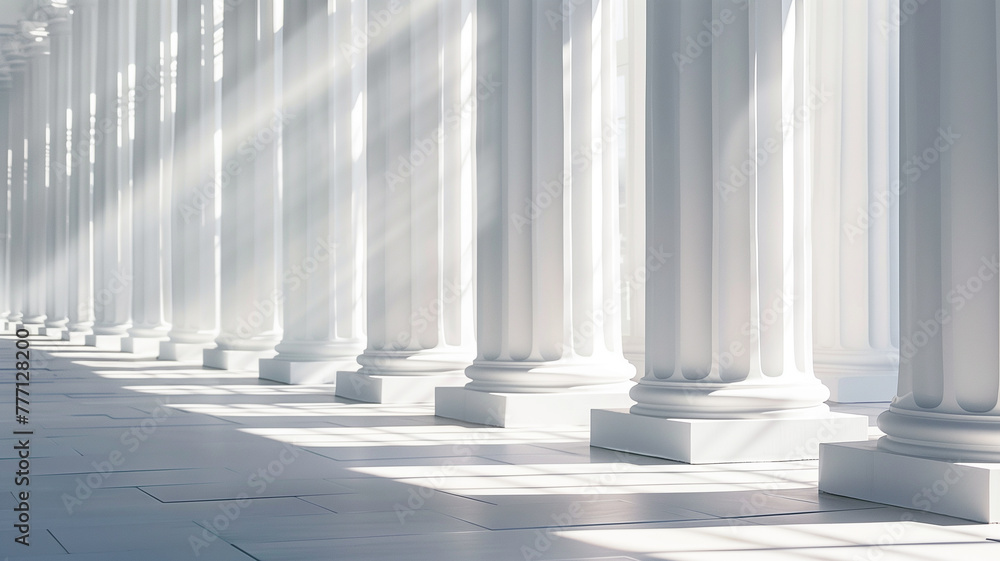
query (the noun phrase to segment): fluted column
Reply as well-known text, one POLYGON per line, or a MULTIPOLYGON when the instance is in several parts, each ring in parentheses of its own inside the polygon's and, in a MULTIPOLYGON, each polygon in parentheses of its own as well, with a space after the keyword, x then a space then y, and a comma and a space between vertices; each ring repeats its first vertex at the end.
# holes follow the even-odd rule
POLYGON ((445 387, 436 389, 436 415, 498 426, 588 423, 591 407, 624 407, 634 368, 623 357, 621 345, 617 158, 613 95, 615 67, 611 1, 584 0, 558 20, 549 15, 561 13, 563 2, 516 0, 500 3, 485 0, 477 3, 478 142, 477 147, 477 357, 465 374, 471 380, 463 388, 445 387))
POLYGON ((8 135, 10 150, 10 178, 9 275, 10 314, 5 325, 6 330, 14 330, 24 317, 26 272, 26 238, 24 234, 26 225, 25 172, 25 157, 26 111, 27 63, 23 56, 9 55, 11 59, 12 77, 12 86, 10 102, 10 115, 8 135))
POLYGON ((169 329, 170 289, 170 224, 169 220, 173 135, 172 87, 170 38, 173 28, 174 3, 168 0, 153 2, 138 2, 136 11, 135 92, 135 114, 133 159, 132 240, 134 286, 132 293, 132 325, 122 343, 122 351, 158 355, 160 342, 165 340, 169 329))
POLYGON ((91 154, 95 139, 91 98, 95 91, 97 47, 97 0, 77 0, 74 4, 72 22, 71 104, 73 121, 69 162, 69 211, 68 224, 69 240, 67 265, 69 284, 67 305, 68 311, 67 329, 63 334, 63 340, 83 343, 87 334, 91 334, 94 323, 93 260, 93 234, 91 230, 93 215, 93 166, 91 154))
MULTIPOLYGON (((387 29, 369 48, 369 188, 368 225, 368 347, 358 360, 362 367, 357 373, 340 373, 337 382, 337 395, 372 402, 433 402, 435 387, 466 384, 464 370, 475 357, 473 313, 474 139, 475 82, 473 0, 425 0, 399 6, 387 29)), ((398 5, 394 2, 371 3, 369 19, 373 25, 398 5)))
POLYGON ((128 69, 132 59, 129 36, 129 30, 132 20, 129 0, 98 1, 98 47, 96 89, 94 189, 93 194, 94 270, 94 299, 95 321, 92 334, 85 337, 87 345, 116 350, 121 350, 121 341, 131 326, 131 294, 134 287, 132 273, 131 152, 128 69))
MULTIPOLYGON (((204 366, 237 370, 258 370, 258 359, 275 355, 274 347, 281 334, 279 315, 282 299, 277 268, 278 189, 277 142, 284 117, 276 105, 275 93, 276 79, 274 59, 275 48, 274 5, 272 0, 247 0, 231 6, 223 19, 225 48, 222 84, 222 152, 220 248, 220 331, 215 347, 204 351, 204 366)), ((205 212, 205 205, 198 200, 193 207, 195 212, 205 212)))
POLYGON ((990 1, 950 2, 929 0, 900 27, 900 303, 901 359, 897 395, 877 423, 886 435, 878 440, 824 447, 820 468, 820 488, 829 492, 986 522, 1000 522, 1000 498, 991 483, 1000 475, 1000 355, 996 352, 1000 333, 1000 175, 996 164, 1000 141, 998 82, 1000 10, 990 1))
POLYGON ((890 21, 889 0, 816 3, 815 16, 807 24, 815 27, 815 54, 807 78, 814 89, 828 96, 812 125, 814 161, 812 168, 814 267, 814 362, 816 374, 831 391, 831 402, 889 401, 894 396, 898 366, 898 198, 899 194, 898 117, 894 109, 898 96, 898 31, 884 23, 890 21))
POLYGON ((61 337, 68 320, 68 299, 69 285, 67 252, 69 247, 68 214, 69 183, 67 161, 67 145, 70 130, 67 115, 71 88, 70 63, 71 48, 70 25, 68 10, 60 10, 68 13, 61 13, 47 22, 50 45, 49 106, 49 160, 47 168, 48 182, 46 255, 47 259, 45 335, 61 337))
POLYGON ((670 254, 662 268, 649 271, 647 285, 646 374, 629 393, 636 402, 629 411, 594 411, 591 445, 697 463, 816 458, 818 441, 855 439, 868 433, 866 417, 832 414, 824 403, 830 392, 813 376, 811 351, 810 192, 802 178, 802 129, 793 123, 796 109, 818 104, 797 78, 802 48, 803 2, 760 1, 742 10, 723 2, 686 1, 648 4, 647 87, 647 247, 670 254), (727 26, 698 57, 680 58, 686 38, 701 32, 705 20, 727 26))
POLYGON ((334 56, 339 40, 348 40, 353 16, 364 16, 361 2, 338 1, 328 15, 327 0, 286 0, 284 4, 283 53, 283 113, 287 120, 282 127, 283 165, 282 222, 283 336, 274 358, 260 360, 260 377, 288 383, 322 383, 335 381, 337 371, 357 367, 356 357, 364 348, 363 314, 364 298, 363 277, 360 259, 363 254, 365 168, 363 115, 364 57, 334 56))
POLYGON ((8 324, 12 309, 10 294, 10 231, 11 213, 9 200, 11 187, 8 175, 10 167, 9 148, 10 144, 13 91, 13 79, 11 75, 11 68, 6 64, 0 63, 0 99, 0 332, 9 332, 8 324))
POLYGON ((217 186, 215 172, 214 140, 216 117, 214 66, 214 32, 215 24, 211 0, 201 0, 197 2, 177 2, 177 77, 176 147, 174 153, 171 223, 172 327, 169 333, 169 340, 161 343, 159 359, 202 361, 203 351, 212 345, 218 331, 218 315, 216 279, 218 264, 216 205, 217 186))
POLYGON ((28 80, 26 90, 26 114, 25 128, 27 143, 25 158, 26 173, 25 177, 26 211, 26 276, 24 292, 25 296, 23 324, 31 333, 40 333, 46 319, 46 292, 47 266, 50 257, 47 253, 47 241, 49 237, 49 225, 47 219, 48 181, 47 170, 50 85, 49 44, 47 39, 41 41, 31 41, 28 46, 28 80))

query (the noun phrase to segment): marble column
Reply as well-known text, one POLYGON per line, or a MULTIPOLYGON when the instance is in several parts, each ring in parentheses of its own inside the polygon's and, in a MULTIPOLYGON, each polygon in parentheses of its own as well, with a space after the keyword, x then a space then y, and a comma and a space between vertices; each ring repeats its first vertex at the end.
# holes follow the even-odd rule
POLYGON ((998 80, 1000 13, 994 1, 947 2, 928 0, 900 28, 900 45, 900 371, 896 397, 877 422, 886 435, 876 441, 822 446, 819 489, 831 493, 991 523, 1000 522, 1000 497, 993 483, 1000 474, 1000 355, 996 352, 1000 329, 1000 183, 996 158, 1000 145, 1000 109, 998 80))
POLYGON ((13 94, 13 79, 8 61, 0 57, 0 332, 11 332, 7 327, 12 310, 10 295, 10 224, 11 220, 9 171, 10 167, 9 149, 10 143, 13 94))
POLYGON ((21 322, 24 316, 26 272, 26 239, 24 234, 26 226, 25 173, 24 163, 26 138, 25 133, 26 111, 27 63, 23 55, 11 54, 7 55, 10 61, 12 72, 12 86, 10 102, 10 115, 8 135, 10 149, 10 178, 9 275, 10 313, 4 325, 6 331, 13 331, 21 322))
POLYGON ((211 347, 218 332, 218 299, 216 281, 218 267, 215 159, 214 139, 217 107, 215 96, 214 61, 214 35, 215 23, 211 0, 201 0, 197 2, 177 2, 177 111, 175 116, 176 142, 174 157, 171 223, 172 324, 168 341, 161 342, 159 358, 164 360, 202 361, 204 350, 211 347))
POLYGON ((803 130, 809 122, 795 123, 794 113, 822 111, 822 99, 805 90, 797 68, 801 62, 803 3, 768 0, 751 3, 745 11, 726 2, 685 1, 647 5, 647 247, 670 254, 663 267, 647 274, 646 374, 629 393, 636 402, 629 411, 595 410, 591 430, 591 445, 694 463, 789 460, 818 457, 818 442, 851 440, 867 435, 867 417, 831 413, 824 403, 830 393, 813 374, 811 350, 810 192, 802 178, 803 130), (703 31, 703 21, 719 21, 725 28, 698 57, 685 50, 685 39, 703 31))
MULTIPOLYGON (((202 352, 205 367, 235 370, 258 370, 259 359, 274 356, 274 347, 281 335, 279 319, 281 296, 279 285, 277 235, 279 210, 278 139, 284 117, 276 105, 276 96, 274 4, 272 0, 246 0, 232 6, 226 13, 223 21, 225 42, 224 69, 222 81, 222 136, 220 252, 220 328, 215 347, 202 352)), ((199 198, 194 207, 195 212, 206 212, 199 198)))
POLYGON ((69 247, 68 214, 69 183, 67 159, 70 128, 67 117, 71 87, 70 72, 71 41, 68 9, 63 9, 47 22, 50 45, 49 106, 49 125, 47 221, 48 227, 46 242, 47 272, 46 283, 46 313, 45 328, 41 330, 44 335, 61 338, 68 320, 68 299, 69 285, 67 252, 69 247))
POLYGON ((364 14, 362 3, 343 0, 331 5, 329 13, 326 0, 285 0, 284 9, 282 76, 284 122, 282 129, 283 165, 282 224, 283 336, 274 358, 260 360, 260 377, 287 383, 334 383, 338 371, 357 367, 356 357, 365 347, 363 323, 364 293, 363 277, 365 176, 363 112, 364 57, 339 56, 338 41, 349 37, 351 24, 364 14))
POLYGON ((46 171, 47 163, 50 88, 49 49, 48 38, 36 42, 34 37, 27 45, 28 63, 28 76, 25 99, 26 103, 25 128, 27 144, 25 154, 26 235, 25 259, 27 275, 24 290, 25 298, 22 323, 31 334, 40 334, 46 319, 46 275, 49 256, 47 252, 47 240, 49 236, 49 225, 47 221, 48 179, 46 171))
POLYGON ((122 343, 122 351, 146 355, 158 355, 161 341, 165 341, 169 330, 170 290, 170 189, 172 178, 173 115, 170 36, 173 30, 174 3, 168 0, 153 2, 138 2, 136 12, 135 75, 134 97, 135 113, 133 154, 132 241, 134 286, 132 293, 132 325, 122 343))
POLYGON ((814 259, 814 366, 816 374, 831 391, 831 402, 887 402, 894 396, 898 366, 898 197, 899 193, 898 116, 894 110, 898 99, 898 32, 884 23, 890 21, 889 0, 851 0, 815 4, 815 17, 805 24, 813 27, 815 52, 807 79, 812 87, 831 96, 812 124, 813 237, 814 259))
POLYGON ((580 1, 560 17, 564 3, 557 0, 494 2, 486 0, 477 3, 477 251, 477 357, 465 373, 470 381, 463 387, 437 387, 435 407, 438 416, 497 426, 587 424, 593 407, 625 407, 635 368, 623 357, 620 321, 620 293, 617 152, 617 130, 614 109, 615 59, 611 1, 599 0, 580 1))
MULTIPOLYGON (((388 29, 369 47, 368 238, 368 347, 358 360, 362 367, 357 373, 341 372, 337 380, 337 395, 369 402, 433 402, 435 387, 465 385, 464 370, 475 357, 473 302, 475 91, 473 0, 425 0, 401 6, 391 19, 388 29)), ((369 3, 369 21, 374 25, 396 2, 369 3)))
POLYGON ((93 235, 91 228, 93 213, 93 164, 91 157, 95 136, 91 98, 95 91, 97 47, 97 0, 77 0, 74 4, 72 20, 71 106, 73 118, 70 157, 68 229, 69 233, 68 266, 69 287, 68 294, 68 322, 62 339, 76 343, 84 343, 86 334, 91 334, 94 320, 93 261, 93 235))
POLYGON ((131 152, 128 69, 132 59, 129 32, 132 17, 129 0, 107 0, 98 2, 98 31, 94 154, 93 226, 94 238, 94 307, 95 321, 92 334, 85 336, 86 345, 111 350, 121 350, 122 341, 131 325, 131 294, 134 286, 132 273, 131 152))

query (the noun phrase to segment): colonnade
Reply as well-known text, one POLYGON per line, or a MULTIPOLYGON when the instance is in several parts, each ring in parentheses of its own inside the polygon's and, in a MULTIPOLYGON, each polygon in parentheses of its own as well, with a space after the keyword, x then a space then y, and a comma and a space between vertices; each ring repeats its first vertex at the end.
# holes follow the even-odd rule
MULTIPOLYGON (((0 143, 10 204, 0 210, 3 325, 95 347, 236 370, 284 383, 330 384, 338 396, 377 403, 434 402, 437 416, 499 426, 591 424, 592 445, 698 463, 816 458, 822 448, 821 489, 900 504, 874 487, 908 490, 917 480, 886 487, 883 480, 916 460, 1000 462, 1000 431, 995 426, 1000 376, 1000 293, 998 289, 997 68, 995 2, 924 2, 917 13, 900 14, 887 0, 826 3, 795 0, 649 2, 646 7, 645 209, 645 253, 657 263, 644 271, 645 371, 637 384, 622 347, 621 253, 619 203, 621 168, 616 99, 616 10, 609 0, 299 0, 191 1, 43 1, 0 52, 0 143), (887 435, 876 444, 823 444, 867 440, 867 418, 831 412, 826 402, 882 401, 897 396, 880 423, 887 435)), ((1000 519, 1000 499, 976 492, 978 476, 944 505, 963 516, 973 503, 985 519, 1000 519)))

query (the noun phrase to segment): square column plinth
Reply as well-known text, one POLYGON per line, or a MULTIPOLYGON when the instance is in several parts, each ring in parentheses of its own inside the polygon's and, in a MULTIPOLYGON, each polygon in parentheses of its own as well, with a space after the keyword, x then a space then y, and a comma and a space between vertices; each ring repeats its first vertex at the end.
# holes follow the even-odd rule
POLYGON ((122 340, 127 337, 124 335, 105 335, 89 334, 85 336, 85 345, 88 346, 94 347, 100 350, 112 351, 116 351, 120 352, 122 349, 122 340))
POLYGON ((800 417, 779 419, 698 419, 662 418, 633 414, 626 410, 594 410, 591 425, 591 446, 662 458, 694 464, 777 461, 817 459, 821 442, 842 442, 867 439, 868 419, 864 416, 832 412, 800 417))
POLYGON ((259 372, 259 378, 287 384, 336 384, 339 371, 348 371, 361 368, 354 359, 346 360, 320 361, 292 361, 275 358, 260 359, 259 372))
POLYGON ((160 349, 160 343, 165 341, 165 339, 159 338, 131 337, 125 337, 122 341, 120 351, 139 355, 154 356, 158 356, 160 349))
POLYGON ((626 390, 602 392, 505 393, 470 390, 464 387, 440 387, 436 389, 434 415, 478 424, 502 427, 525 427, 551 425, 587 425, 590 421, 590 410, 597 408, 618 408, 627 406, 632 403, 626 390))
POLYGON ((921 510, 986 523, 1000 523, 1000 464, 950 461, 903 455, 877 449, 877 440, 820 445, 819 488, 822 492, 890 505, 921 510))
POLYGON ((347 371, 342 371, 337 374, 336 387, 336 396, 370 403, 389 404, 403 404, 430 403, 434 401, 436 388, 464 386, 469 380, 462 371, 431 375, 378 375, 347 371))
POLYGON ((18 323, 15 328, 15 332, 22 329, 28 331, 29 335, 38 336, 43 336, 42 332, 46 329, 43 324, 30 324, 18 323))
POLYGON ((68 331, 63 331, 61 338, 62 341, 67 341, 75 345, 85 345, 88 334, 84 332, 75 332, 66 330, 68 331))
POLYGON ((159 347, 158 360, 173 361, 196 362, 202 362, 204 351, 208 348, 214 346, 214 343, 179 343, 171 341, 161 341, 159 347))
POLYGON ((204 349, 202 358, 204 367, 232 371, 257 371, 259 367, 259 360, 270 358, 276 355, 276 351, 270 350, 266 351, 236 350, 211 348, 213 349, 204 349))

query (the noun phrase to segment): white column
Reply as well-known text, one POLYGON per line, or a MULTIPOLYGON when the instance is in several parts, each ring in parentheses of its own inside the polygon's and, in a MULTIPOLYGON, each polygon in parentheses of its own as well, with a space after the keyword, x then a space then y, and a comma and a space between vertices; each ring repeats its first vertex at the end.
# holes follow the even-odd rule
POLYGON ((98 1, 98 47, 96 88, 94 189, 93 193, 94 271, 94 299, 95 321, 93 332, 85 337, 86 345, 120 351, 122 339, 130 328, 131 294, 133 287, 131 239, 131 154, 128 69, 132 59, 129 36, 131 18, 129 0, 98 1))
POLYGON ((578 2, 560 18, 563 2, 514 0, 507 2, 480 1, 477 6, 478 141, 477 146, 477 334, 478 356, 465 373, 471 381, 463 388, 438 387, 435 402, 438 416, 498 426, 588 423, 592 407, 624 407, 628 402, 627 391, 635 370, 623 357, 621 343, 617 158, 613 95, 615 70, 611 1, 601 0, 578 2))
POLYGON ((90 226, 93 216, 93 165, 91 158, 95 135, 93 124, 92 96, 95 91, 97 47, 97 0, 77 0, 74 4, 72 20, 72 88, 70 100, 72 111, 72 130, 70 158, 68 232, 69 230, 68 265, 69 290, 67 303, 68 313, 67 329, 63 334, 63 339, 76 343, 84 343, 86 334, 91 334, 94 320, 93 261, 93 234, 90 226))
POLYGON ((347 35, 354 11, 363 10, 359 2, 342 1, 332 5, 328 15, 327 0, 287 0, 284 4, 282 76, 284 125, 282 129, 283 165, 282 224, 283 336, 274 358, 260 360, 260 378, 290 383, 322 383, 335 381, 337 371, 357 367, 356 357, 364 348, 363 314, 364 298, 362 267, 364 220, 364 158, 357 158, 364 142, 362 112, 363 75, 357 66, 365 64, 363 57, 332 56, 337 44, 331 40, 331 32, 347 35))
POLYGON ((998 82, 1000 12, 994 2, 928 2, 910 15, 900 29, 900 303, 901 360, 897 394, 888 411, 879 416, 878 425, 887 435, 876 441, 824 446, 820 466, 820 488, 827 492, 986 522, 1000 522, 1000 497, 991 482, 1000 476, 1000 356, 996 350, 1000 334, 1000 176, 996 162, 1000 143, 1000 106, 998 82))
POLYGON ((8 61, 0 57, 0 332, 9 332, 7 326, 12 310, 10 295, 10 225, 11 221, 9 172, 11 163, 9 158, 10 138, 13 132, 11 126, 13 94, 13 78, 8 61))
POLYGON ((464 370, 475 357, 473 313, 474 137, 475 85, 473 0, 445 0, 399 4, 392 1, 369 3, 371 26, 391 15, 389 26, 369 48, 369 91, 368 322, 368 347, 358 360, 362 367, 357 373, 343 372, 337 378, 337 395, 369 402, 432 402, 436 387, 465 385, 464 370))
POLYGON ((135 113, 133 160, 132 241, 134 288, 132 292, 132 325, 122 343, 122 350, 126 352, 158 355, 161 341, 166 340, 169 327, 168 318, 170 285, 169 270, 170 238, 169 223, 173 113, 170 93, 172 86, 170 37, 173 27, 173 1, 161 0, 157 2, 138 2, 136 14, 135 113))
POLYGON ((26 246, 25 229, 26 225, 25 176, 25 167, 24 163, 26 139, 25 133, 26 110, 27 64, 24 56, 9 55, 12 72, 12 82, 9 129, 8 134, 10 149, 10 195, 9 260, 10 266, 9 279, 10 315, 4 325, 6 331, 14 330, 23 318, 26 276, 26 246))
POLYGON ((812 374, 809 190, 802 180, 802 123, 794 123, 795 111, 820 111, 819 102, 795 80, 801 47, 802 2, 760 1, 743 10, 729 4, 688 1, 648 4, 647 235, 648 251, 668 254, 664 266, 647 274, 646 374, 629 394, 637 403, 628 411, 594 411, 591 445, 694 463, 815 459, 819 441, 856 439, 867 434, 867 417, 831 413, 824 402, 830 393, 812 374), (726 26, 699 55, 686 50, 685 39, 703 31, 704 20, 726 26))
POLYGON ((201 0, 197 2, 177 2, 177 11, 176 142, 174 155, 171 223, 172 325, 168 341, 161 342, 159 359, 202 361, 204 350, 212 346, 218 331, 218 300, 216 284, 218 267, 215 159, 214 139, 216 118, 214 67, 214 20, 211 0, 201 0))
MULTIPOLYGON (((258 370, 258 359, 274 356, 274 347, 281 334, 279 319, 281 297, 277 267, 277 233, 279 212, 278 139, 283 118, 276 105, 274 7, 272 0, 246 0, 232 6, 225 14, 222 92, 222 129, 220 275, 220 331, 215 348, 204 350, 203 359, 206 367, 237 370, 258 370)), ((195 203, 199 212, 205 212, 204 205, 195 203)))
POLYGON ((47 220, 48 228, 46 242, 47 268, 46 287, 46 316, 44 334, 61 338, 68 320, 68 299, 69 285, 67 252, 69 247, 68 214, 69 182, 67 160, 67 144, 70 130, 67 115, 71 87, 70 64, 71 42, 68 10, 60 10, 59 14, 47 22, 50 45, 49 105, 49 142, 47 220))
POLYGON ((28 80, 26 90, 26 115, 25 128, 27 143, 25 158, 26 173, 25 177, 26 211, 26 266, 27 276, 24 289, 25 299, 23 323, 30 332, 37 334, 43 328, 46 317, 46 281, 47 265, 50 257, 47 252, 47 240, 50 232, 47 217, 48 177, 46 173, 49 125, 49 100, 50 94, 49 45, 47 40, 35 41, 33 37, 28 46, 28 80))
POLYGON ((867 402, 888 401, 894 396, 898 366, 898 117, 893 109, 898 98, 898 32, 889 23, 889 0, 817 3, 808 24, 814 28, 815 40, 809 45, 817 51, 808 68, 810 86, 828 97, 812 126, 812 150, 815 155, 810 180, 813 184, 814 312, 814 363, 816 374, 831 391, 831 402, 867 402))

